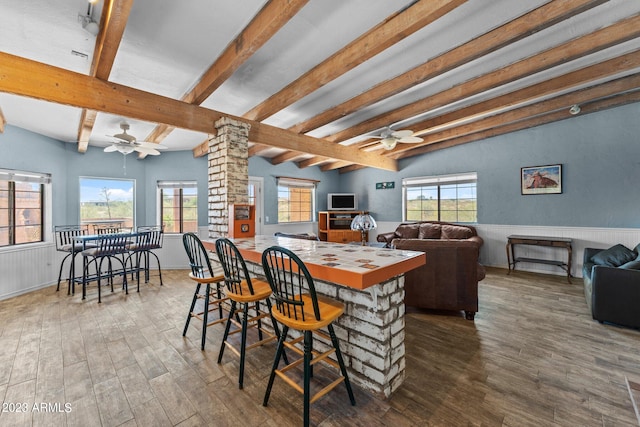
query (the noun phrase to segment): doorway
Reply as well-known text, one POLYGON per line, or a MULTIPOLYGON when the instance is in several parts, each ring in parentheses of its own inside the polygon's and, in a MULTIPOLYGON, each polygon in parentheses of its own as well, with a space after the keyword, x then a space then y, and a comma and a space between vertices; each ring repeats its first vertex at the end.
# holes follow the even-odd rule
POLYGON ((262 192, 264 177, 253 177, 249 177, 248 189, 249 203, 255 207, 255 216, 256 220, 255 225, 256 235, 262 234, 263 216, 263 206, 264 202, 263 197, 263 190, 262 192))

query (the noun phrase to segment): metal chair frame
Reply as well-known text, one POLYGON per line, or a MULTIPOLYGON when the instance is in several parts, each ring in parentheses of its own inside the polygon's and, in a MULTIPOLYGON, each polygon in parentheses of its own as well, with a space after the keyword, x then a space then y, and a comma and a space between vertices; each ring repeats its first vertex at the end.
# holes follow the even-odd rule
POLYGON ((98 286, 98 302, 101 303, 101 281, 105 277, 111 285, 111 289, 113 293, 113 278, 118 275, 122 275, 123 279, 122 285, 127 295, 128 293, 126 261, 124 256, 128 254, 128 240, 129 236, 125 234, 106 234, 95 240, 95 247, 90 248, 80 252, 83 256, 83 269, 82 284, 83 288, 82 299, 86 299, 86 288, 88 283, 92 281, 96 281, 98 286), (112 264, 114 259, 120 263, 121 269, 114 270, 112 264), (107 275, 104 277, 102 267, 106 259, 107 263, 107 275), (89 273, 89 269, 92 262, 95 266, 96 271, 93 275, 89 273))
MULTIPOLYGON (((72 256, 79 254, 82 248, 82 244, 80 244, 75 241, 75 237, 88 234, 88 225, 60 225, 58 226, 54 226, 54 233, 56 245, 56 250, 60 252, 65 252, 66 254, 60 264, 59 274, 56 291, 59 291, 62 274, 66 260, 72 256)), ((70 263, 69 274, 67 279, 68 285, 68 294, 72 293, 72 283, 75 273, 74 268, 75 264, 72 259, 70 263)))

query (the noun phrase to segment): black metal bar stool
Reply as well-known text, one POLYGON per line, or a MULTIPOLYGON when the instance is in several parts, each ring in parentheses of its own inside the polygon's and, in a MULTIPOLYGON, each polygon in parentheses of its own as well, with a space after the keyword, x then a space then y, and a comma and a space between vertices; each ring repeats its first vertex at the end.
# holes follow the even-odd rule
POLYGON ((98 302, 101 303, 101 283, 102 279, 107 279, 111 286, 111 290, 113 293, 113 278, 118 275, 122 275, 122 286, 128 295, 126 262, 125 258, 128 253, 129 236, 126 234, 104 234, 95 240, 95 247, 83 250, 81 253, 83 257, 83 276, 82 280, 83 288, 82 299, 86 299, 86 287, 89 282, 95 280, 98 287, 98 302), (95 264, 95 275, 88 274, 91 263, 95 264), (114 269, 112 260, 117 260, 120 265, 121 269, 114 269), (103 273, 103 263, 107 260, 107 268, 106 273, 103 273))
MULTIPOLYGON (((59 291, 59 289, 65 262, 68 258, 72 257, 80 253, 83 248, 83 244, 75 241, 75 237, 85 235, 88 233, 88 226, 84 225, 62 225, 60 226, 54 226, 54 232, 57 251, 66 253, 60 265, 58 280, 56 291, 59 291)), ((68 294, 70 294, 72 289, 72 282, 74 279, 75 272, 73 271, 75 265, 73 258, 70 261, 68 280, 68 294)))
MULTIPOLYGON (((231 301, 231 308, 227 320, 224 334, 218 358, 218 363, 221 363, 226 346, 240 357, 239 388, 243 389, 243 382, 246 350, 251 349, 277 339, 280 335, 278 327, 271 313, 271 303, 269 298, 272 292, 268 282, 250 277, 245 261, 236 246, 229 240, 225 238, 216 240, 216 251, 224 270, 224 278, 227 289, 226 293, 231 301), (258 337, 256 341, 247 346, 247 336, 248 328, 257 328, 258 337), (229 336, 241 332, 241 341, 239 349, 229 340, 229 336), (263 328, 261 320, 270 316, 273 327, 273 333, 263 328), (260 304, 263 300, 267 304, 268 311, 260 310, 260 304), (238 322, 236 311, 242 311, 242 322, 238 322), (232 323, 237 327, 234 331, 230 331, 232 323), (250 318, 249 309, 254 310, 250 318)), ((288 363, 285 354, 284 356, 285 363, 288 363)))
POLYGON ((213 270, 209 256, 200 239, 193 233, 185 233, 183 236, 183 244, 188 256, 191 269, 188 277, 197 283, 183 332, 184 337, 187 332, 191 318, 195 317, 203 322, 202 327, 201 349, 204 350, 206 337, 206 331, 208 327, 218 323, 224 322, 226 318, 223 314, 223 303, 229 300, 222 293, 224 278, 222 273, 218 274, 213 270), (218 310, 218 317, 211 320, 209 318, 210 313, 218 310), (203 308, 196 307, 198 300, 203 300, 203 308), (206 286, 205 292, 201 293, 201 288, 203 284, 206 286))
POLYGON ((271 314, 283 327, 263 403, 266 407, 276 374, 304 396, 304 425, 309 426, 310 404, 326 394, 340 383, 344 382, 352 405, 356 404, 337 338, 332 323, 344 312, 344 303, 316 294, 314 282, 305 264, 289 249, 273 246, 263 251, 262 264, 276 302, 271 314), (323 362, 340 371, 340 376, 311 396, 310 389, 313 365, 319 362, 323 362), (284 350, 285 346, 303 357, 278 370, 279 362, 284 350), (313 351, 313 334, 320 336, 332 347, 323 352, 313 351), (287 372, 303 363, 303 384, 302 388, 287 372), (301 331, 302 335, 290 341, 285 341, 290 328, 301 331), (295 346, 303 340, 303 351, 295 346), (319 330, 326 327, 330 336, 319 330), (336 362, 328 357, 335 352, 336 362))

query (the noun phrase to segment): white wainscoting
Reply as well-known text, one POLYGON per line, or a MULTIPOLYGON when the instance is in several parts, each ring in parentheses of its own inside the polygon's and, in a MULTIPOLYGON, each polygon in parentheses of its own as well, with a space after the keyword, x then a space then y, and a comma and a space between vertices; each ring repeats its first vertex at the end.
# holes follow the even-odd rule
MULTIPOLYGON (((572 274, 576 277, 581 277, 583 251, 585 247, 607 248, 615 244, 620 243, 632 249, 640 242, 640 229, 630 228, 551 227, 506 225, 476 224, 478 234, 485 240, 480 255, 480 263, 489 266, 507 268, 506 247, 507 235, 515 234, 573 238, 572 274)), ((59 266, 64 254, 56 251, 54 243, 23 245, 0 249, 0 300, 5 299, 55 284, 57 280, 59 266)), ((183 247, 181 234, 165 234, 163 248, 157 251, 163 269, 177 269, 188 268, 188 260, 183 247)), ((554 259, 565 259, 566 251, 560 249, 522 245, 516 248, 517 256, 554 259)), ((316 232, 316 223, 291 225, 270 225, 263 228, 265 234, 271 235, 276 231, 294 232, 316 232)), ((517 269, 529 271, 561 275, 567 274, 559 268, 542 264, 518 263, 517 269)), ((377 234, 395 230, 399 222, 378 222, 378 229, 370 232, 369 241, 376 241, 377 234)), ((201 238, 208 238, 208 227, 200 227, 198 233, 201 238)), ((66 293, 66 282, 60 289, 66 293)), ((62 277, 66 277, 66 267, 62 277)))
MULTIPOLYGON (((640 229, 630 228, 560 227, 508 225, 475 224, 476 229, 484 241, 480 256, 480 261, 483 265, 508 269, 506 251, 507 236, 512 234, 572 238, 572 274, 576 277, 582 277, 583 252, 586 247, 601 248, 605 249, 619 243, 624 245, 631 249, 640 243, 640 229)), ((517 256, 536 258, 566 260, 567 253, 564 249, 523 245, 518 245, 515 250, 517 256)), ((527 271, 561 275, 567 274, 558 267, 543 264, 531 263, 518 263, 517 269, 527 271)), ((370 233, 369 241, 375 241, 377 234, 395 230, 399 222, 378 222, 378 229, 370 233)))

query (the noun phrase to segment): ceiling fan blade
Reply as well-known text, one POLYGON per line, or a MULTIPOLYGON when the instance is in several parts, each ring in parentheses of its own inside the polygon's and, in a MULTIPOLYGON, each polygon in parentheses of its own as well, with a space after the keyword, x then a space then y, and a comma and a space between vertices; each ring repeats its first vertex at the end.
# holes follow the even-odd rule
POLYGON ((157 150, 167 149, 168 147, 165 146, 161 144, 144 141, 138 141, 136 144, 141 147, 149 148, 157 150))
POLYGON ((150 155, 158 155, 161 153, 160 152, 152 148, 150 148, 142 146, 137 146, 133 149, 136 149, 134 150, 143 154, 150 155))
POLYGON ((423 142, 423 138, 412 136, 408 136, 398 139, 398 142, 405 143, 416 143, 423 142))
POLYGON ((413 131, 409 130, 399 130, 397 131, 393 131, 391 134, 392 137, 399 139, 414 135, 413 134, 413 131))
POLYGON ((117 146, 113 145, 111 145, 104 148, 104 152, 113 152, 117 151, 117 146))

